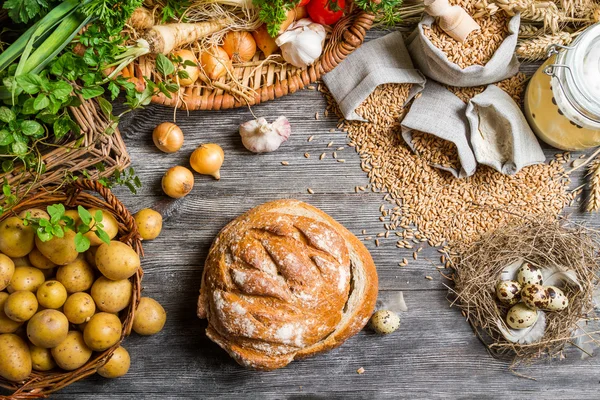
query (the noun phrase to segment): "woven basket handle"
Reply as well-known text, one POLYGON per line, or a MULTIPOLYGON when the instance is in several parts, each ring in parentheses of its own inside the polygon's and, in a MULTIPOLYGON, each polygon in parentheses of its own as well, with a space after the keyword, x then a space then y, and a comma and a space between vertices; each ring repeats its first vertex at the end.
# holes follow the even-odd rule
POLYGON ((111 190, 96 180, 84 179, 76 179, 71 185, 71 189, 67 203, 70 206, 74 206, 76 200, 79 194, 84 190, 96 192, 102 196, 105 200, 113 209, 122 221, 126 228, 127 234, 120 238, 121 241, 128 244, 141 256, 143 256, 143 248, 141 245, 141 238, 134 217, 118 198, 113 194, 111 190))

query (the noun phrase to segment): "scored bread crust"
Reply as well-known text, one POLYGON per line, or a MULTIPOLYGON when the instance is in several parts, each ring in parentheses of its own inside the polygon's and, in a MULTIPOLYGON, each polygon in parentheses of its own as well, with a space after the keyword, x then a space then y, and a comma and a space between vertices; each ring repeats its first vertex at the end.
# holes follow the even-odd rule
POLYGON ((278 200, 261 205, 236 218, 219 233, 210 249, 204 268, 198 304, 198 317, 208 319, 207 336, 225 350, 241 365, 260 370, 272 370, 285 366, 295 359, 306 357, 337 347, 364 327, 373 312, 378 292, 378 282, 376 268, 368 250, 352 233, 321 210, 297 200, 278 200))

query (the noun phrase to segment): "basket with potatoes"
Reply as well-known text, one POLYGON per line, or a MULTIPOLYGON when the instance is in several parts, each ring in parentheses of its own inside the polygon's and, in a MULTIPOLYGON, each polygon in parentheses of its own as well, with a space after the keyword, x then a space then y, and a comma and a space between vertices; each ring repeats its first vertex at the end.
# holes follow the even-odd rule
POLYGON ((139 259, 143 254, 141 238, 155 238, 160 231, 162 221, 153 210, 142 210, 134 218, 110 190, 95 181, 78 179, 67 189, 40 192, 25 199, 0 217, 0 387, 0 398, 23 399, 43 397, 79 380, 96 373, 107 378, 115 378, 126 374, 130 365, 129 354, 120 344, 133 330, 143 335, 158 333, 164 325, 167 316, 159 303, 150 298, 141 297, 141 282, 143 274, 139 259))
POLYGON ((598 256, 598 239, 595 233, 583 227, 553 220, 518 220, 483 235, 473 243, 455 246, 455 252, 450 258, 454 271, 453 278, 455 285, 453 302, 462 308, 464 314, 478 336, 494 357, 512 359, 512 368, 542 358, 562 358, 568 344, 581 351, 583 355, 589 354, 596 346, 595 331, 594 291, 597 286, 600 263, 598 256))

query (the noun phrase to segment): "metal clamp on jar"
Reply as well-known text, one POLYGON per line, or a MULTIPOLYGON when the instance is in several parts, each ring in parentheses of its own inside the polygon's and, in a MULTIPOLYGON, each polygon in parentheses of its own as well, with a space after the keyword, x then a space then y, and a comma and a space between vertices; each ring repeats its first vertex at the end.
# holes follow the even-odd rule
POLYGON ((525 113, 532 128, 539 138, 552 146, 565 150, 582 150, 600 145, 600 22, 588 28, 576 37, 571 46, 551 45, 548 51, 549 58, 536 72, 529 83, 525 98, 525 113))

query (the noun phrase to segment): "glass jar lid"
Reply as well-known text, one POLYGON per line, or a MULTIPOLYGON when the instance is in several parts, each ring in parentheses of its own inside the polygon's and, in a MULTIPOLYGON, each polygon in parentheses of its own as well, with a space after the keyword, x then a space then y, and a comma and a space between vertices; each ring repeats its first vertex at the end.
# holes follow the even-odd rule
POLYGON ((578 111, 585 118, 596 123, 600 123, 600 22, 588 28, 577 37, 570 46, 551 46, 549 54, 557 54, 556 63, 549 66, 547 73, 557 78, 563 92, 572 107, 578 111), (563 51, 557 51, 559 47, 563 51))

